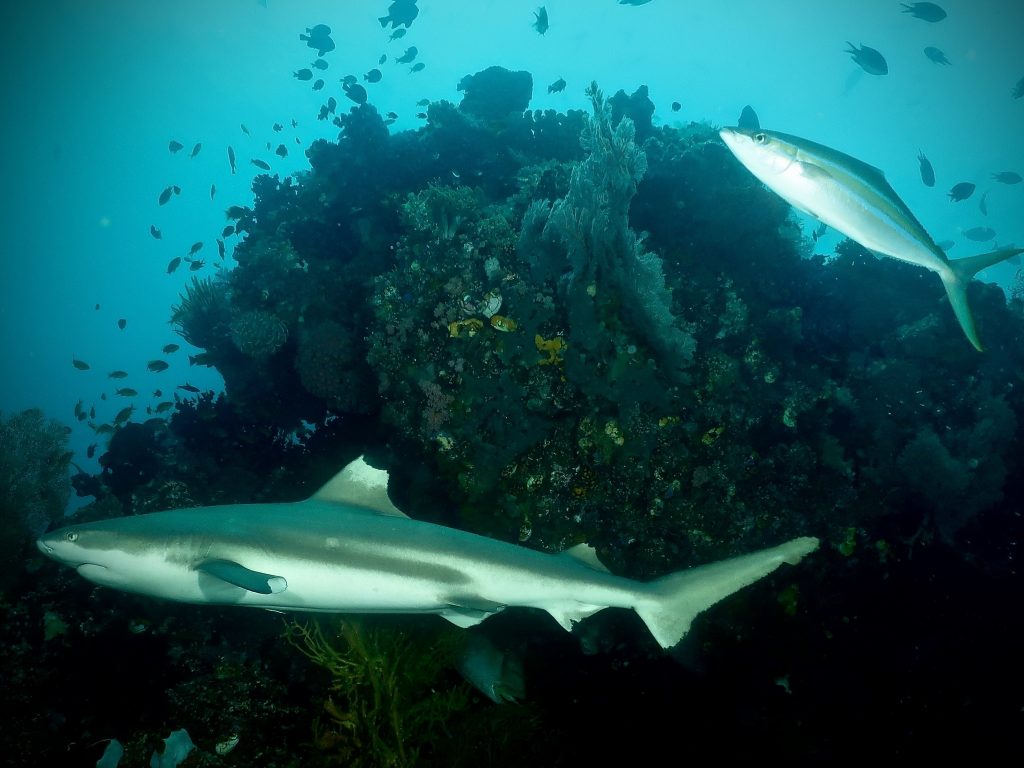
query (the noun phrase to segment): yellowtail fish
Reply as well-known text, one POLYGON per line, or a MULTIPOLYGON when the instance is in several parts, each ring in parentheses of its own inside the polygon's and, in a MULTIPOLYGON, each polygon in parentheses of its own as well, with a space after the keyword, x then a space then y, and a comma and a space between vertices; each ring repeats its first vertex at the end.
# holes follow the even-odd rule
POLYGON ((831 148, 794 136, 772 131, 724 127, 719 134, 728 148, 757 178, 797 209, 823 222, 874 252, 926 268, 938 274, 944 285, 954 313, 970 343, 979 351, 983 349, 967 299, 967 286, 977 272, 1021 253, 1024 249, 1009 248, 950 261, 886 180, 881 170, 831 148))

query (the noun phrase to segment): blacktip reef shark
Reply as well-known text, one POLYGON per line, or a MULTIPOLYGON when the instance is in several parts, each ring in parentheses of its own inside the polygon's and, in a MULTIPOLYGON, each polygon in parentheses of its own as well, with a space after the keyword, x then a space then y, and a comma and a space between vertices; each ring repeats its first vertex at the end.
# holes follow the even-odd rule
POLYGON ((720 136, 738 160, 762 182, 794 207, 844 234, 871 251, 929 269, 940 276, 955 315, 968 340, 979 352, 983 349, 967 299, 967 287, 976 273, 1024 251, 1010 248, 950 261, 888 183, 882 171, 849 155, 802 138, 773 131, 728 127, 720 130, 720 136))
POLYGON ((43 535, 36 544, 44 554, 77 570, 85 578, 103 586, 185 603, 231 605, 290 611, 373 613, 437 613, 462 628, 474 625, 509 606, 546 609, 568 632, 574 623, 607 607, 633 608, 663 648, 678 644, 700 612, 786 563, 794 564, 818 547, 818 538, 802 537, 754 553, 677 572, 645 583, 611 575, 598 560, 592 548, 581 544, 555 556, 456 529, 408 518, 395 507, 387 496, 388 473, 370 467, 361 458, 351 463, 311 498, 302 502, 189 508, 72 525, 43 535))

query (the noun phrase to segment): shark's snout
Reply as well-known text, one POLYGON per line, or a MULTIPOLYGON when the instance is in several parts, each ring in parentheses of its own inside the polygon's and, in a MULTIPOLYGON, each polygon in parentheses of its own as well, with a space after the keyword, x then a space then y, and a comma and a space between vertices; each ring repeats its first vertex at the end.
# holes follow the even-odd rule
POLYGON ((54 553, 54 548, 48 545, 44 539, 38 539, 36 542, 37 548, 45 555, 52 556, 54 553))

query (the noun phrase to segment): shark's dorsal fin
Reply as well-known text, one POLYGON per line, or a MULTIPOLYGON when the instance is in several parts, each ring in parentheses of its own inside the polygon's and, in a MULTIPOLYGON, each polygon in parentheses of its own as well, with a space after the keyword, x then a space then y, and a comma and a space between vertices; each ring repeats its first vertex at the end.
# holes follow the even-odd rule
POLYGON ((585 543, 581 543, 561 552, 559 556, 572 558, 582 563, 595 570, 603 572, 609 572, 606 566, 600 562, 595 548, 590 545, 585 543))
POLYGON ((342 503, 364 508, 384 515, 408 517, 395 507, 388 497, 387 490, 389 474, 385 471, 368 466, 362 455, 344 468, 311 497, 315 500, 342 503))

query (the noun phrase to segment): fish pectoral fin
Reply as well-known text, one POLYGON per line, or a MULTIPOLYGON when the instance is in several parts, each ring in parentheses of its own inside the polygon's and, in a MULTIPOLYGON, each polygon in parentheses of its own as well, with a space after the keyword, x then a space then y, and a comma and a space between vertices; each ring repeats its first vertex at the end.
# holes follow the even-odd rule
POLYGON ((574 624, 580 622, 584 619, 608 607, 604 606, 577 603, 577 604, 559 606, 546 608, 547 612, 567 631, 571 632, 574 624))
POLYGON ((473 596, 461 597, 447 597, 447 607, 441 611, 440 615, 454 624, 462 628, 474 626, 490 616, 503 610, 507 605, 473 596))
POLYGON ((271 574, 262 573, 248 569, 238 563, 227 560, 210 560, 196 566, 195 570, 251 592, 259 594, 277 594, 286 590, 288 585, 284 577, 271 574))

